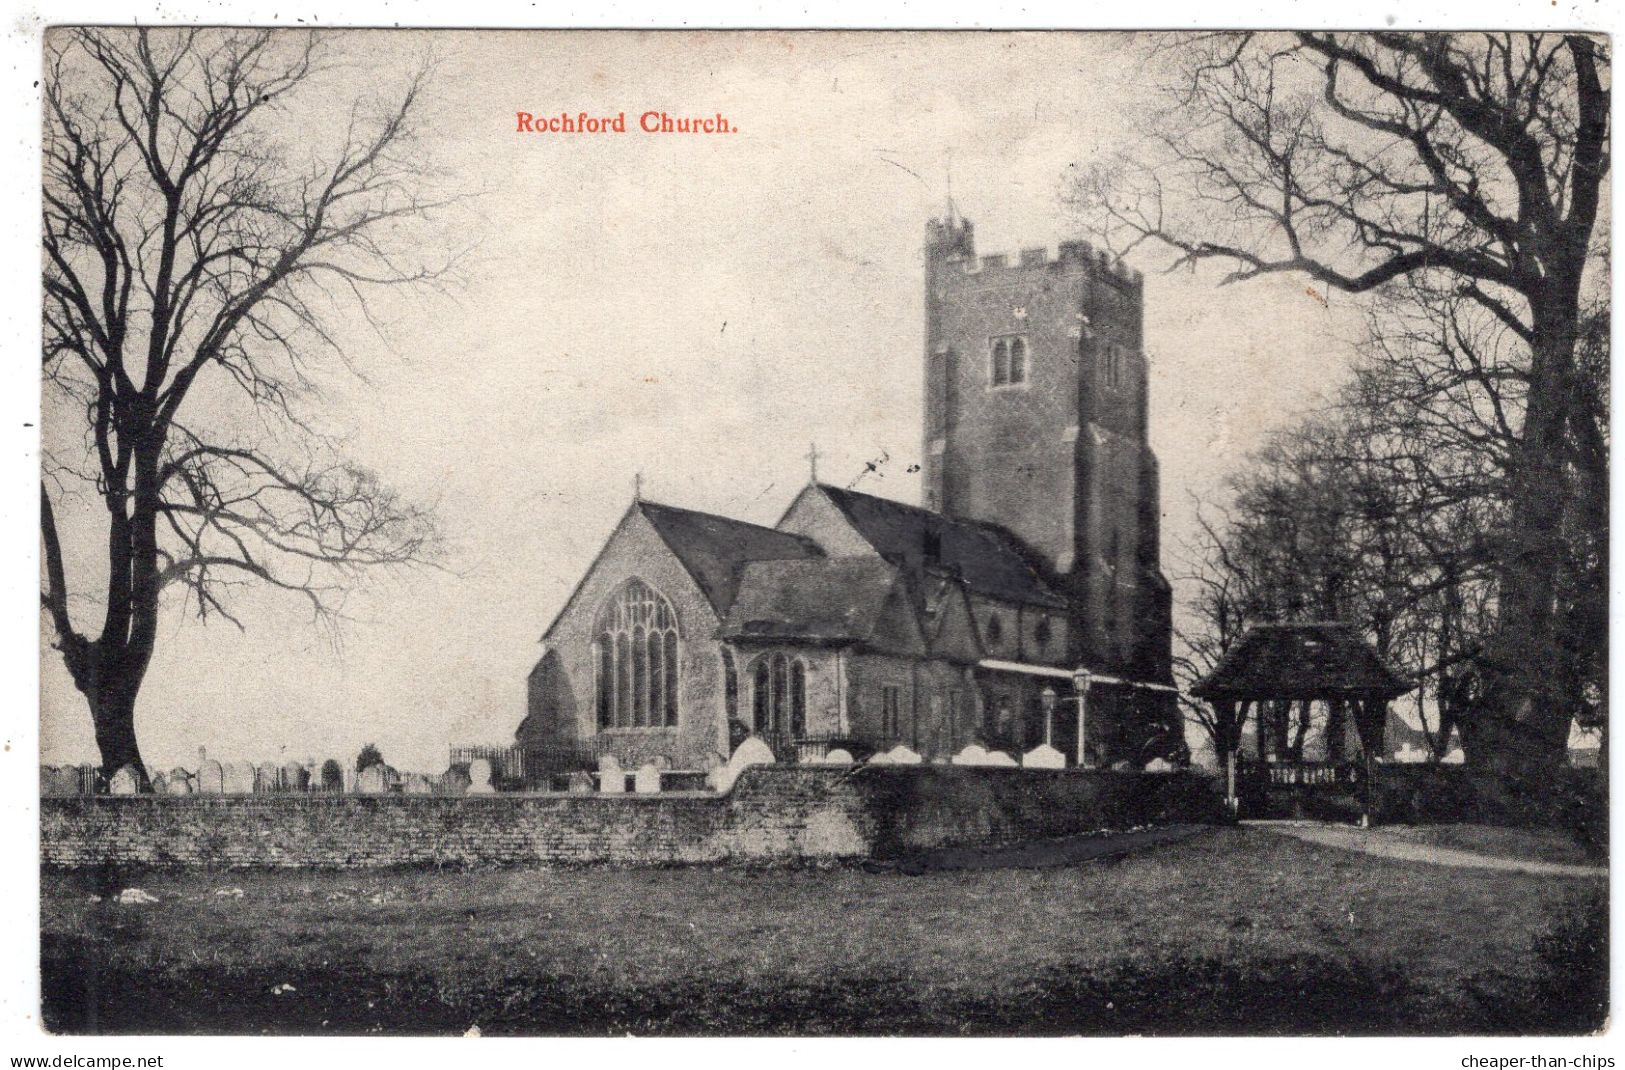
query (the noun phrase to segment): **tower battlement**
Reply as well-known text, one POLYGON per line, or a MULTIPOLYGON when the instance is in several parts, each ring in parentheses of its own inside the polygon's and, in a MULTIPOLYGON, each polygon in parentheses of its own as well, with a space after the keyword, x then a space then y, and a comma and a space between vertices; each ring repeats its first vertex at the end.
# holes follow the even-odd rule
POLYGON ((933 254, 965 275, 982 275, 999 271, 1022 272, 1038 270, 1062 271, 1075 268, 1086 270, 1124 286, 1140 287, 1144 281, 1141 273, 1105 251, 1096 249, 1086 240, 1063 240, 1054 245, 1023 247, 1011 253, 976 254, 974 226, 969 220, 954 216, 949 219, 932 219, 927 223, 926 246, 928 257, 933 254))

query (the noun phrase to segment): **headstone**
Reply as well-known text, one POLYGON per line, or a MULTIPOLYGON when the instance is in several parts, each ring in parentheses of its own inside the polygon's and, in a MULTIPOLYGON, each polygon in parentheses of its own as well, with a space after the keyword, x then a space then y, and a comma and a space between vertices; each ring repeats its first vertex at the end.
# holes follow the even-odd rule
POLYGON ((170 771, 167 778, 167 793, 171 795, 191 795, 194 789, 190 772, 182 768, 177 767, 170 771))
POLYGON ((1458 747, 1450 750, 1440 760, 1442 764, 1449 764, 1454 765, 1463 764, 1465 760, 1465 756, 1463 750, 1458 747))
POLYGON ((320 770, 320 785, 323 792, 336 793, 344 791, 344 771, 340 764, 335 759, 328 759, 321 763, 320 770))
POLYGON ((383 794, 387 789, 387 778, 385 774, 386 767, 381 763, 370 765, 358 774, 356 790, 359 794, 383 794))
POLYGON ((115 772, 109 782, 109 793, 113 795, 131 795, 138 794, 140 790, 140 775, 134 766, 127 765, 115 772))
POLYGON ((417 773, 409 773, 403 780, 402 790, 404 794, 413 795, 428 795, 433 793, 434 785, 427 776, 417 773))
POLYGON ((823 756, 822 765, 849 766, 854 764, 854 758, 850 751, 843 748, 834 748, 823 756))
POLYGON ((290 761, 283 765, 281 772, 281 782, 285 791, 302 793, 308 789, 309 783, 309 772, 301 763, 290 761))
POLYGON ((973 743, 968 745, 952 758, 952 764, 970 766, 976 766, 985 764, 988 753, 986 749, 977 744, 973 743))
POLYGON ((161 772, 157 772, 150 777, 151 788, 153 794, 158 795, 168 794, 168 788, 167 777, 161 772))
POLYGON ((465 770, 459 767, 452 767, 440 776, 436 785, 437 794, 448 796, 462 796, 467 793, 470 782, 469 778, 465 770))
POLYGON ((984 766, 999 767, 1017 767, 1018 763, 1014 757, 1004 751, 988 751, 980 764, 984 766))
POLYGON ((1065 767, 1065 757, 1059 750, 1048 744, 1041 744, 1023 756, 1021 765, 1026 768, 1045 769, 1061 769, 1065 767))
POLYGON ((592 774, 582 771, 576 771, 569 774, 567 780, 566 791, 571 794, 593 794, 597 790, 592 774))
POLYGON ((644 764, 637 769, 634 779, 634 791, 639 794, 658 794, 661 789, 661 769, 652 761, 644 764))
POLYGON ((916 765, 921 763, 921 755, 902 744, 898 744, 889 750, 877 755, 870 759, 870 764, 877 765, 916 765))
POLYGON ((466 793, 471 795, 496 793, 492 782, 493 769, 488 759, 479 758, 470 762, 468 770, 469 782, 466 793))
POLYGON ((77 770, 70 767, 59 767, 43 764, 40 768, 40 791, 43 796, 68 795, 77 794, 77 785, 78 781, 77 770))
POLYGON ((256 791, 264 793, 276 792, 281 790, 279 771, 276 766, 267 761, 260 764, 256 770, 256 791))
POLYGON ((745 769, 755 765, 772 764, 777 760, 771 749, 764 741, 754 735, 744 740, 725 764, 707 773, 707 781, 715 791, 721 793, 729 791, 738 777, 745 769))
POLYGON ((255 771, 252 764, 244 761, 229 761, 222 764, 222 788, 225 794, 250 794, 254 791, 255 781, 255 771))
MULTIPOLYGON (((1124 760, 1120 760, 1112 765, 1111 768, 1114 771, 1134 771, 1134 767, 1131 762, 1124 760)), ((1275 760, 1272 755, 1271 761, 1275 760)))
POLYGON ((205 759, 200 765, 197 774, 196 791, 200 794, 218 795, 223 793, 224 776, 221 764, 217 761, 210 759, 205 759))
POLYGON ((617 758, 612 754, 605 754, 600 757, 598 764, 598 788, 601 793, 616 794, 624 793, 626 788, 626 779, 625 774, 617 758))
POLYGON ((1148 762, 1144 768, 1147 773, 1167 773, 1176 770, 1174 764, 1165 758, 1159 757, 1148 762))

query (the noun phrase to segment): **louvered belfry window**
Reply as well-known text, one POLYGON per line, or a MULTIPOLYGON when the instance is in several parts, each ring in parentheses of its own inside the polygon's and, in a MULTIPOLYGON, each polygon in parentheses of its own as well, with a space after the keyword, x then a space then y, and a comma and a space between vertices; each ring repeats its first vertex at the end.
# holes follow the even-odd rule
POLYGON ((673 727, 678 723, 679 665, 679 632, 677 618, 668 600, 640 580, 631 579, 606 600, 595 623, 593 651, 597 723, 600 728, 652 728, 673 727))

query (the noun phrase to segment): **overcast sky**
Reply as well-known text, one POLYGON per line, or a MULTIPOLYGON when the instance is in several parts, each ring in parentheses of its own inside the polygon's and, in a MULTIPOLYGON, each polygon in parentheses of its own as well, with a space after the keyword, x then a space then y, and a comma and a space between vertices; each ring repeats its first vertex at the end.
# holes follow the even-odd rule
MULTIPOLYGON (((542 632, 625 508, 640 470, 648 498, 772 524, 805 480, 807 443, 818 441, 823 479, 917 502, 921 409, 923 223, 944 205, 948 179, 984 254, 1055 242, 1074 233, 1059 198, 1069 167, 1138 137, 1145 94, 1127 40, 1109 35, 364 33, 336 42, 343 64, 290 103, 296 149, 315 144, 356 95, 395 87, 428 46, 439 60, 426 103, 425 161, 439 169, 436 184, 479 194, 442 223, 475 250, 455 294, 386 297, 383 340, 349 318, 339 336, 369 382, 334 382, 327 420, 347 433, 349 454, 413 496, 436 499, 455 550, 446 570, 385 577, 350 599, 339 646, 315 631, 299 599, 252 594, 238 601, 246 631, 169 611, 136 720, 148 764, 168 768, 205 747, 217 758, 350 758, 370 740, 400 769, 443 770, 449 743, 507 743, 524 712, 524 681, 542 632), (515 113, 627 113, 630 126, 644 110, 728 117, 733 135, 569 137, 516 133, 515 113)), ((1195 497, 1210 496, 1262 432, 1309 409, 1343 374, 1354 317, 1336 296, 1328 308, 1290 277, 1217 290, 1210 275, 1163 276, 1145 260, 1147 345, 1151 360, 1151 436, 1163 469, 1164 567, 1175 579, 1195 497)), ((96 760, 88 713, 49 650, 43 665, 43 761, 96 760)))

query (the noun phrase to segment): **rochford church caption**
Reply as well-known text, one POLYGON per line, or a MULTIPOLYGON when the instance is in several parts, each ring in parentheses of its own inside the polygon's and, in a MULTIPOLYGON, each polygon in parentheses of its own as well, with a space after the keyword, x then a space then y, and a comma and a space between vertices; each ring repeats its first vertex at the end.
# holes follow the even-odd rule
MULTIPOLYGON (((586 112, 539 115, 519 110, 516 114, 516 132, 546 134, 626 134, 629 129, 627 114, 624 110, 612 115, 592 115, 586 112)), ((722 134, 739 132, 739 128, 718 112, 710 116, 674 115, 658 109, 640 113, 631 129, 650 134, 722 134)))

